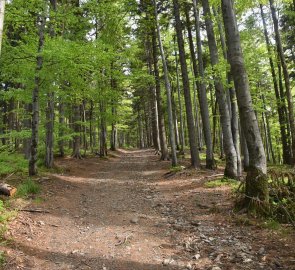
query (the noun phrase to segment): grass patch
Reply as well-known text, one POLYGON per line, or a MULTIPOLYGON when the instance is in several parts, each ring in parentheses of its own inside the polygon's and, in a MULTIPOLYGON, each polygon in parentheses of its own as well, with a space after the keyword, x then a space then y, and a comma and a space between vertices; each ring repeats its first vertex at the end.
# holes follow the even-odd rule
POLYGON ((227 178, 220 178, 222 179, 218 179, 210 181, 205 183, 204 186, 208 188, 214 188, 224 186, 229 186, 234 189, 238 189, 240 182, 236 180, 227 178))
POLYGON ((30 178, 26 180, 21 184, 19 185, 17 193, 17 196, 22 197, 27 197, 28 195, 37 194, 40 192, 40 185, 31 179, 30 178))
POLYGON ((12 173, 26 173, 28 169, 28 162, 24 157, 23 155, 18 153, 2 152, 0 155, 0 176, 3 176, 8 175, 12 173))
POLYGON ((43 198, 39 197, 38 197, 34 199, 34 203, 39 204, 43 203, 45 200, 43 198))
POLYGON ((172 172, 176 172, 174 173, 179 172, 185 169, 185 167, 183 166, 173 166, 175 167, 171 167, 170 170, 172 172))
POLYGON ((3 267, 6 261, 5 252, 4 251, 0 251, 0 267, 3 267))
MULTIPOLYGON (((7 222, 9 221, 16 216, 16 212, 14 211, 9 211, 7 210, 5 205, 3 201, 1 199, 0 202, 0 237, 2 240, 3 235, 7 229, 7 222)), ((1 262, 1 257, 0 260, 1 262)))
POLYGON ((264 221, 262 225, 262 227, 268 229, 273 230, 277 230, 281 229, 281 224, 277 221, 273 219, 269 219, 265 221, 264 221))

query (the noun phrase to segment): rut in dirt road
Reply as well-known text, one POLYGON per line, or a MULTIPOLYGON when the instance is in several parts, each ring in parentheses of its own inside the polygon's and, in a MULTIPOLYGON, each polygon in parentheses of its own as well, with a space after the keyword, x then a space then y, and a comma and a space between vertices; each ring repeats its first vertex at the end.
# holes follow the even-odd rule
POLYGON ((150 270, 158 269, 179 270, 192 269, 211 270, 262 269, 266 270, 283 269, 294 269, 293 264, 295 260, 291 252, 293 235, 289 235, 289 240, 260 228, 240 226, 231 222, 231 207, 230 188, 221 187, 214 189, 205 188, 203 184, 208 179, 214 179, 221 171, 200 170, 196 171, 187 170, 174 175, 168 174, 170 166, 169 162, 161 162, 152 150, 136 151, 124 151, 112 153, 111 158, 105 160, 95 157, 79 160, 69 158, 58 160, 58 165, 65 173, 50 175, 42 180, 42 203, 31 202, 30 208, 38 207, 49 211, 49 213, 20 213, 16 220, 12 222, 7 237, 14 239, 7 248, 8 260, 5 270, 23 269, 42 270, 84 269, 103 270, 150 270))

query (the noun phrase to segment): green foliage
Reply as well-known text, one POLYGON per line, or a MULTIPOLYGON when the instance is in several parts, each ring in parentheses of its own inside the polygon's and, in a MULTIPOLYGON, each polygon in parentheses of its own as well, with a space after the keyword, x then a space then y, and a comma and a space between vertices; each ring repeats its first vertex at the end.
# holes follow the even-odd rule
POLYGON ((262 225, 265 228, 272 230, 277 230, 281 228, 281 224, 276 220, 272 219, 267 219, 269 220, 264 221, 262 225))
POLYGON ((0 176, 3 176, 8 175, 12 173, 25 173, 27 170, 28 165, 28 161, 26 160, 25 160, 24 156, 18 153, 2 152, 0 155, 0 176))
POLYGON ((239 181, 232 179, 226 178, 222 178, 220 179, 216 179, 205 183, 205 187, 210 188, 215 188, 224 186, 228 186, 235 190, 239 187, 240 183, 239 181))
POLYGON ((0 267, 4 265, 6 261, 5 252, 4 251, 0 251, 0 267))
POLYGON ((30 195, 37 194, 39 193, 41 189, 39 184, 35 181, 29 178, 19 185, 17 192, 17 196, 22 197, 26 197, 30 195))
MULTIPOLYGON (((17 214, 13 211, 8 211, 5 204, 1 199, 0 202, 0 240, 3 236, 3 235, 7 229, 7 222, 11 220, 11 219, 16 216, 14 215, 17 214)), ((0 254, 0 264, 1 266, 2 256, 3 254, 0 254)))

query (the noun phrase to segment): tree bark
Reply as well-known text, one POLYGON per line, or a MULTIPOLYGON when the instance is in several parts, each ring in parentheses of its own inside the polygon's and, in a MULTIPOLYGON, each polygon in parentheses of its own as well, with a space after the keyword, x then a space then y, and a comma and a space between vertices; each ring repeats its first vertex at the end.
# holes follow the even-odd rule
POLYGON ((213 23, 211 19, 211 13, 209 4, 208 0, 202 0, 203 6, 209 47, 211 64, 212 65, 214 82, 216 97, 218 104, 220 115, 220 120, 223 136, 223 146, 225 154, 226 161, 226 165, 224 173, 225 176, 231 178, 239 178, 238 171, 237 154, 233 140, 231 126, 231 122, 227 100, 226 94, 221 80, 220 74, 218 74, 218 69, 216 68, 219 63, 218 49, 217 46, 213 27, 213 23))
POLYGON ((58 142, 59 152, 60 157, 64 157, 65 156, 64 147, 64 138, 63 140, 65 125, 64 107, 64 103, 63 103, 60 98, 59 103, 59 108, 58 106, 59 112, 59 138, 58 142))
POLYGON ((42 53, 44 45, 44 40, 45 40, 44 36, 45 26, 46 20, 44 15, 40 15, 37 20, 38 30, 38 45, 36 61, 36 69, 35 73, 34 86, 32 98, 32 126, 31 149, 31 153, 29 163, 29 175, 32 176, 37 174, 38 147, 39 123, 39 96, 41 81, 40 73, 43 67, 43 58, 42 53))
MULTIPOLYGON (((54 164, 54 122, 55 118, 54 107, 54 93, 51 89, 47 94, 47 98, 46 119, 46 123, 45 127, 46 129, 45 148, 45 166, 48 168, 52 168, 54 164)), ((55 38, 55 28, 53 23, 52 22, 52 18, 50 18, 50 34, 51 38, 55 38)), ((50 7, 53 12, 57 12, 57 5, 56 0, 50 0, 51 7, 50 7)))
MULTIPOLYGON (((185 141, 184 128, 183 111, 181 97, 181 92, 179 78, 178 62, 177 51, 175 47, 175 52, 176 74, 177 92, 178 104, 179 108, 180 132, 180 149, 179 153, 182 154, 184 154, 185 141)), ((176 44, 174 39, 174 45, 176 44)))
POLYGON ((153 55, 154 74, 155 78, 156 94, 157 104, 158 118, 159 130, 159 134, 161 153, 161 160, 169 160, 168 151, 166 137, 165 124, 164 120, 162 100, 161 93, 161 89, 159 72, 158 65, 157 34, 156 30, 155 28, 152 34, 152 38, 153 50, 152 49, 153 55))
POLYGON ((269 0, 274 27, 275 35, 275 39, 278 53, 280 61, 282 66, 285 85, 285 86, 288 108, 289 123, 291 131, 292 151, 292 165, 295 165, 295 127, 294 108, 293 99, 291 90, 289 74, 285 57, 282 45, 281 38, 279 31, 279 27, 278 20, 275 7, 274 6, 274 2, 273 0, 269 0))
POLYGON ((158 19, 157 8, 155 0, 153 0, 154 2, 154 8, 155 22, 157 31, 159 48, 160 48, 160 53, 162 61, 164 75, 166 92, 167 100, 168 121, 169 131, 169 135, 171 147, 171 153, 172 165, 173 167, 177 166, 177 158, 175 140, 175 133, 173 115, 172 109, 171 90, 171 86, 169 78, 168 70, 164 51, 162 43, 161 34, 158 19))
MULTIPOLYGON (((242 168, 241 155, 240 146, 239 123, 238 107, 236 99, 236 92, 233 86, 231 86, 233 79, 232 81, 232 76, 230 72, 228 72, 227 75, 227 79, 229 87, 227 92, 229 93, 226 95, 228 104, 229 114, 231 118, 231 128, 234 146, 235 146, 237 157, 237 170, 238 176, 241 176, 242 172, 242 168)), ((222 23, 219 18, 219 13, 213 8, 213 13, 214 15, 217 19, 220 41, 223 53, 224 58, 227 62, 228 59, 227 54, 227 50, 222 23)))
POLYGON ((100 157, 106 157, 107 155, 107 134, 106 117, 106 109, 105 105, 103 101, 100 101, 100 151, 99 153, 100 157))
POLYGON ((265 40, 266 42, 268 53, 270 66, 275 94, 279 120, 280 126, 280 130, 283 152, 283 163, 286 164, 292 164, 291 150, 288 141, 287 136, 286 125, 288 125, 288 121, 285 114, 286 108, 285 101, 280 95, 275 68, 274 62, 272 56, 271 45, 268 34, 265 16, 263 10, 263 6, 264 5, 260 4, 260 10, 263 24, 265 40))
POLYGON ((179 53, 179 57, 182 77, 183 86, 185 102, 187 121, 190 148, 191 156, 191 163, 192 167, 196 168, 200 168, 200 160, 196 137, 196 132, 194 122, 190 89, 188 74, 186 59, 184 43, 182 32, 182 24, 180 18, 180 13, 179 4, 178 0, 173 0, 173 5, 175 20, 175 27, 177 39, 179 53))
POLYGON ((2 45, 3 35, 4 23, 5 7, 6 0, 0 0, 0 56, 1 54, 2 45))
MULTIPOLYGON (((30 129, 32 125, 31 118, 32 108, 31 104, 25 104, 25 119, 23 120, 23 124, 24 128, 28 130, 30 129)), ((25 159, 29 160, 30 158, 30 154, 31 138, 25 138, 23 141, 23 148, 25 159)))
POLYGON ((47 95, 47 99, 46 118, 46 126, 45 124, 46 129, 46 133, 45 148, 46 146, 45 153, 45 164, 46 168, 52 168, 54 164, 54 152, 53 154, 54 146, 54 93, 50 91, 47 95))
POLYGON ((212 138, 211 132, 210 121, 209 108, 207 98, 206 87, 204 79, 205 78, 203 58, 202 42, 201 38, 199 16, 199 10, 197 4, 198 4, 197 0, 193 0, 194 12, 195 22, 195 26, 197 45, 198 64, 199 78, 200 81, 199 86, 198 99, 199 97, 200 110, 204 135, 206 147, 206 168, 213 168, 215 167, 212 138))
POLYGON ((80 123, 79 125, 80 117, 80 106, 76 104, 75 103, 72 107, 73 111, 73 129, 75 134, 73 140, 73 148, 72 157, 79 159, 83 159, 82 158, 80 151, 81 146, 80 129, 80 123))
MULTIPOLYGON (((149 96, 151 109, 152 115, 152 129, 153 145, 156 152, 157 153, 159 153, 160 149, 159 133, 158 114, 157 105, 156 90, 153 84, 149 88, 150 91, 149 96)), ((152 77, 153 73, 153 67, 152 69, 153 64, 152 45, 151 41, 148 36, 147 39, 147 52, 148 50, 147 56, 147 60, 149 69, 149 73, 152 77)))
POLYGON ((267 171, 266 159, 262 141, 255 113, 253 109, 252 99, 250 93, 248 76, 246 70, 241 45, 239 32, 232 2, 231 0, 222 0, 222 10, 225 29, 227 48, 228 46, 228 59, 231 67, 231 71, 234 81, 239 109, 242 128, 243 129, 249 153, 249 168, 246 179, 245 200, 246 206, 250 208, 254 207, 256 199, 260 200, 262 208, 268 206, 269 201, 268 184, 268 180, 266 175, 267 171))

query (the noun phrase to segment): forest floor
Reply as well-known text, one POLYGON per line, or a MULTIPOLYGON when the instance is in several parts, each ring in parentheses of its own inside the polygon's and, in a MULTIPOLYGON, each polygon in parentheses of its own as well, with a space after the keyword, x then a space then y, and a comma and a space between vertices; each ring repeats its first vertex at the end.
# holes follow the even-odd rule
POLYGON ((63 173, 49 174, 39 180, 42 184, 42 193, 26 205, 25 209, 44 209, 44 213, 32 212, 19 212, 17 218, 12 221, 6 234, 6 239, 10 239, 5 246, 0 247, 6 254, 5 270, 24 269, 48 270, 79 269, 109 270, 204 269, 216 270, 233 269, 295 269, 295 261, 294 230, 287 233, 267 229, 257 225, 245 225, 247 219, 234 217, 232 210, 232 195, 230 187, 207 188, 204 183, 217 177, 222 171, 209 171, 204 169, 200 171, 184 170, 175 174, 169 174, 170 162, 159 162, 159 158, 152 150, 132 151, 121 150, 112 153, 110 158, 104 159, 93 157, 77 160, 71 158, 57 159, 57 166, 63 169, 63 173))

